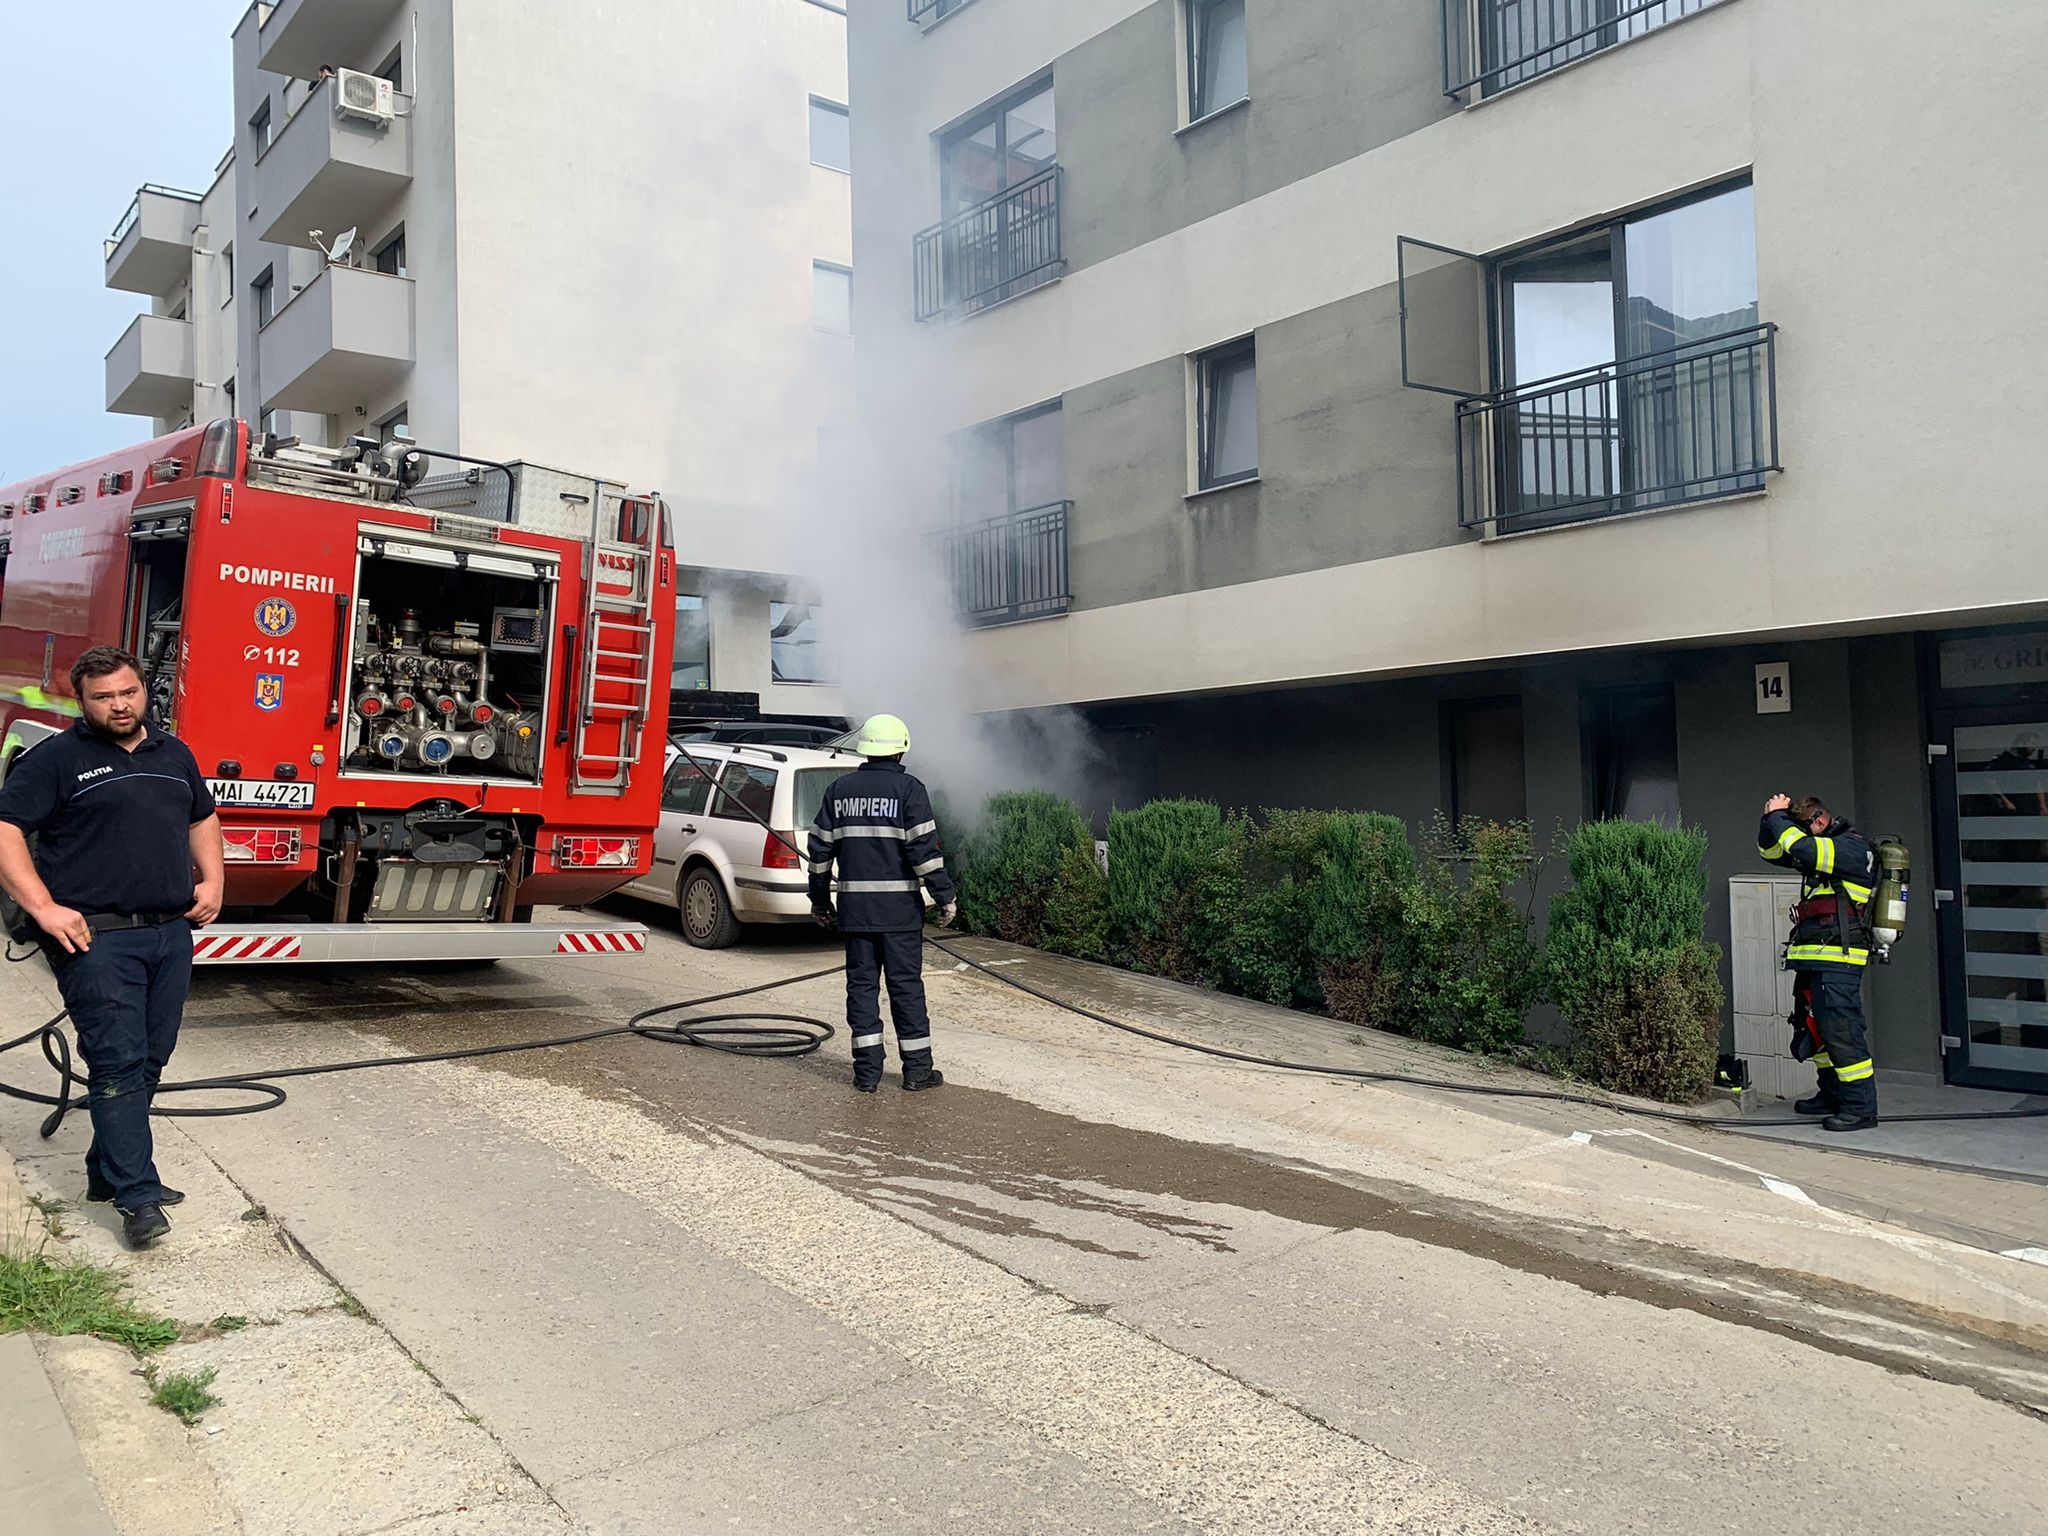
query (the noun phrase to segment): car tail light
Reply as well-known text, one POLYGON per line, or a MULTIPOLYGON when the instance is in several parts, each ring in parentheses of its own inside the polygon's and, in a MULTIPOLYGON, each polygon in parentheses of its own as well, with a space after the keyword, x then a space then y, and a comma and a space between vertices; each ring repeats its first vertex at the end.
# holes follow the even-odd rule
POLYGON ((296 827, 243 827, 229 826, 222 829, 225 862, 266 863, 296 863, 301 853, 301 833, 296 827))
POLYGON ((555 846, 556 867, 576 869, 631 868, 638 863, 640 840, 636 837, 567 836, 558 839, 555 846))
POLYGON ((761 863, 764 868, 775 870, 794 870, 803 866, 796 849, 794 835, 770 831, 766 835, 761 863))

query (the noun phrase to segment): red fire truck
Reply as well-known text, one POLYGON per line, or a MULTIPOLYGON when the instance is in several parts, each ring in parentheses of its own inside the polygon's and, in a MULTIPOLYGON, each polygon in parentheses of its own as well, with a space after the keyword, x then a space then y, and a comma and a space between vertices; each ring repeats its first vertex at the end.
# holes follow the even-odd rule
POLYGON ((667 509, 658 497, 530 465, 485 463, 361 437, 338 449, 300 445, 225 419, 0 490, 0 768, 79 717, 68 668, 87 645, 118 642, 142 658, 153 719, 189 744, 213 784, 227 845, 223 919, 195 936, 195 958, 208 962, 406 961, 639 952, 646 929, 606 918, 534 921, 535 908, 581 905, 648 870, 659 806, 676 567, 667 509))

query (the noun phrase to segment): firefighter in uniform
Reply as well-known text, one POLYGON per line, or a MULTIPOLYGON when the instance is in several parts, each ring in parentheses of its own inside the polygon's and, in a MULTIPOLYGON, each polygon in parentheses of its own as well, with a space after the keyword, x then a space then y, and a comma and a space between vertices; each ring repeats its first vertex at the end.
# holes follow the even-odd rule
POLYGON ((809 890, 814 918, 824 927, 838 926, 845 939, 848 1022, 857 1090, 878 1092, 886 1056, 878 990, 885 977, 906 1092, 940 1086, 944 1077, 933 1065, 929 1021, 922 978, 923 920, 920 883, 940 906, 939 924, 950 925, 957 912, 953 884, 946 873, 927 787, 901 766, 909 745, 908 727, 896 716, 878 715, 866 721, 855 748, 868 761, 829 786, 809 835, 809 890), (837 861, 837 909, 833 904, 831 877, 837 861))
POLYGON ((1875 1080, 1860 992, 1871 953, 1869 906, 1877 879, 1877 856, 1870 842, 1845 820, 1835 818, 1824 804, 1810 795, 1796 805, 1782 793, 1767 801, 1759 832, 1759 851, 1766 860, 1793 865, 1802 874, 1802 889, 1786 954, 1786 966, 1795 972, 1794 1056, 1818 1067, 1818 1092, 1794 1105, 1799 1114, 1822 1116, 1825 1130, 1843 1132, 1869 1128, 1878 1122, 1875 1080))

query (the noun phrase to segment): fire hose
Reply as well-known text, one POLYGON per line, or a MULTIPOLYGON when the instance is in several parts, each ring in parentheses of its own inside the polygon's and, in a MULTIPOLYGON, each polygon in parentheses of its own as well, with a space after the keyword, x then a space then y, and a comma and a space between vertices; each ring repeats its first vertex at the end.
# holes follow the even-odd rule
MULTIPOLYGON (((259 1095, 253 1103, 181 1108, 152 1104, 151 1114, 169 1117, 218 1117, 267 1111, 287 1101, 280 1080, 389 1067, 427 1064, 566 1047, 627 1035, 665 1045, 690 1045, 734 1055, 780 1057, 810 1055, 838 1032, 833 1024, 811 1015, 746 1011, 714 1013, 662 1024, 656 1020, 837 975, 842 964, 739 989, 652 1006, 615 1025, 566 1035, 443 1051, 263 1070, 157 1085, 155 1095, 226 1090, 259 1095)), ((1584 1092, 1464 1082, 1409 1073, 1272 1057, 1200 1042, 1137 1025, 1061 997, 990 966, 927 934, 924 943, 965 967, 1046 1004, 1115 1031, 1215 1059, 1268 1069, 1491 1098, 1561 1103, 1659 1121, 1728 1131, 1812 1125, 1808 1118, 1724 1118, 1647 1105, 1584 1092)), ((59 1092, 48 1096, 0 1082, 0 1095, 52 1107, 40 1130, 49 1138, 76 1103, 71 1090, 88 1086, 72 1065, 70 1042, 60 1027, 68 1012, 61 1011, 46 1023, 0 1046, 0 1055, 40 1040, 45 1061, 59 1074, 59 1092)), ((2048 1117, 2048 1101, 2032 1107, 1886 1116, 1883 1123, 1989 1121, 2048 1117)), ((802 859, 804 851, 748 806, 739 807, 802 859)), ((708 780, 713 777, 684 752, 682 759, 708 780)))

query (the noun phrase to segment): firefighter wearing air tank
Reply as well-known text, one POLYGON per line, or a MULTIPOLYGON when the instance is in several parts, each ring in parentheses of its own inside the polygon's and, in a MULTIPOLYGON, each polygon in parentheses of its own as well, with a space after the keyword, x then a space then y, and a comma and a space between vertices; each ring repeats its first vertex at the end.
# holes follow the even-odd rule
POLYGON ((1786 967, 1796 973, 1792 1052, 1797 1059, 1813 1061, 1818 1070, 1818 1091, 1794 1106, 1799 1114, 1822 1116, 1825 1130, 1843 1132, 1873 1127, 1878 1121, 1876 1087, 1862 1004, 1863 977, 1879 939, 1872 925, 1872 906, 1880 876, 1878 852, 1865 836, 1811 795, 1796 804, 1781 793, 1767 801, 1759 833, 1759 851, 1766 860, 1788 864, 1801 871, 1802 887, 1785 956, 1786 967))
POLYGON ((930 1025, 922 978, 923 885, 940 908, 939 923, 949 925, 956 914, 954 887, 944 868, 931 801, 925 786, 901 766, 910 743, 905 722, 888 714, 868 719, 855 746, 867 762, 835 781, 827 790, 809 836, 809 890, 814 918, 823 926, 837 925, 846 940, 847 1024, 851 1037, 855 1087, 862 1092, 878 1092, 886 1056, 878 990, 885 977, 906 1091, 937 1087, 944 1079, 933 1063, 930 1025), (831 882, 835 861, 838 874, 836 912, 831 882))

